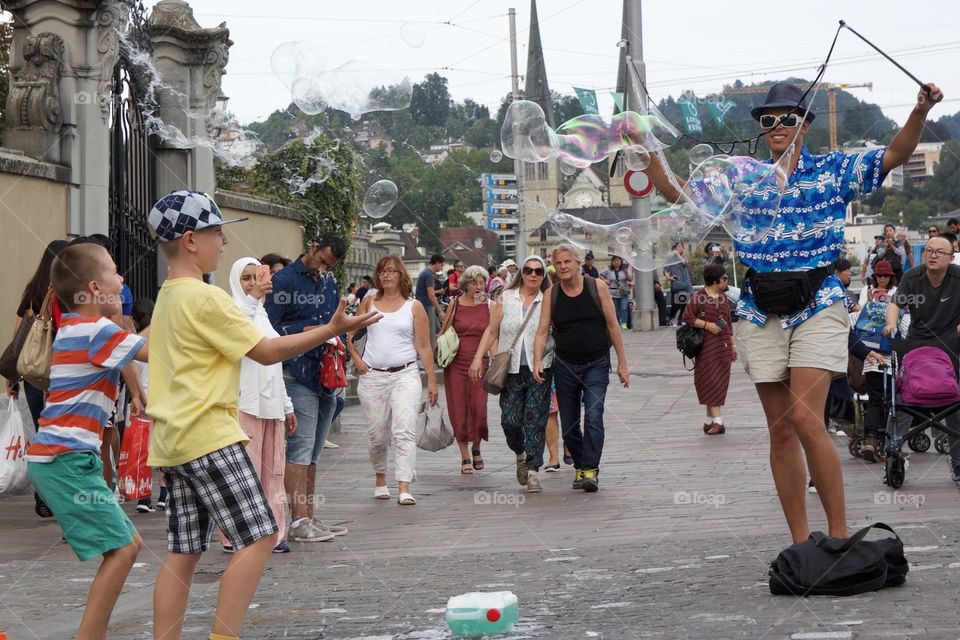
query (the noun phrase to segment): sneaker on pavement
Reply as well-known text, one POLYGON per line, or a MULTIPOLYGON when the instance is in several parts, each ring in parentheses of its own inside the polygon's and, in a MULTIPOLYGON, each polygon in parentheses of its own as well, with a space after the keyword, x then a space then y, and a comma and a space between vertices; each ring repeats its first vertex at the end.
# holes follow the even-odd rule
POLYGON ((324 447, 326 449, 338 449, 339 447, 340 446, 328 440, 325 440, 324 447))
POLYGON ((558 463, 554 465, 547 465, 545 468, 545 472, 548 473, 556 473, 560 472, 561 468, 559 463, 558 463))
POLYGON ((516 454, 516 476, 519 484, 523 486, 527 484, 528 478, 528 471, 526 461, 526 456, 525 452, 520 454, 516 454))
POLYGON ((140 513, 153 513, 155 510, 151 503, 150 498, 144 498, 139 500, 136 506, 136 511, 140 513))
POLYGON ((222 551, 225 553, 230 554, 234 554, 235 552, 235 547, 231 545, 223 544, 222 547, 222 551))
POLYGON ((539 478, 538 471, 532 469, 528 470, 526 487, 527 486, 527 493, 538 493, 542 491, 541 483, 539 478))
POLYGON ((877 454, 877 448, 878 444, 876 436, 867 436, 864 441, 861 450, 863 459, 869 462, 877 462, 879 458, 877 454))
POLYGON ((328 533, 334 536, 344 535, 349 532, 347 527, 336 525, 330 525, 321 520, 318 516, 314 516, 311 521, 315 528, 324 533, 328 533))
POLYGON ((575 478, 572 484, 572 488, 576 490, 582 489, 583 473, 582 469, 575 469, 575 478))
POLYGON ((290 527, 287 538, 299 542, 315 542, 332 541, 335 535, 331 533, 325 533, 317 529, 311 520, 303 517, 290 527))
POLYGON ((584 491, 589 493, 597 491, 599 487, 598 474, 599 473, 598 469, 588 469, 583 471, 581 485, 581 487, 584 491))
POLYGON ((810 479, 808 485, 808 489, 807 489, 809 493, 816 493, 818 492, 816 487, 812 479, 810 479))
POLYGON ((155 505, 156 510, 165 510, 166 505, 166 501, 161 499, 156 502, 155 505))
POLYGON ((291 549, 288 543, 284 541, 277 544, 273 549, 272 553, 290 553, 291 549))

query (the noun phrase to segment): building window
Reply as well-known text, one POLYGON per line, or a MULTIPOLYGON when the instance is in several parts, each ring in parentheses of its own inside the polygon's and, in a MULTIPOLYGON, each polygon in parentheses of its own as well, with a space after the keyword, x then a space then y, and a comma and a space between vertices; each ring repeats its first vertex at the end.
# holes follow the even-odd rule
POLYGON ((539 241, 544 243, 547 242, 547 230, 544 226, 539 229, 539 241))
POLYGON ((536 165, 529 163, 524 163, 524 180, 536 180, 536 165))
POLYGON ((544 162, 537 163, 537 178, 540 180, 549 180, 549 167, 548 163, 544 162))

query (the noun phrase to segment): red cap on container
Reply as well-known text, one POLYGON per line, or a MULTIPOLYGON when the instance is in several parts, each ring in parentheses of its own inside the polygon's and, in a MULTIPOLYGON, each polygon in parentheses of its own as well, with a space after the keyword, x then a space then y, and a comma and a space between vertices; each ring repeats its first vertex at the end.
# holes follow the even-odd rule
MULTIPOLYGON (((501 612, 497 609, 489 609, 486 614, 487 620, 491 622, 497 622, 501 617, 501 612)), ((4 640, 1 637, 0 640, 4 640)))

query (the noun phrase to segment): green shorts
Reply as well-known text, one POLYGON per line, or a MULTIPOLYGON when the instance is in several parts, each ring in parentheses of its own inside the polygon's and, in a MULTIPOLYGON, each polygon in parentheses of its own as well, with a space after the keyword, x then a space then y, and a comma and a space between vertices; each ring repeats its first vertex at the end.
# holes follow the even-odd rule
POLYGON ((100 457, 90 452, 73 452, 59 455, 49 463, 30 462, 28 466, 30 478, 37 492, 53 513, 67 541, 78 558, 83 561, 130 544, 136 531, 135 527, 116 501, 115 495, 106 485, 103 475, 103 466, 100 457))

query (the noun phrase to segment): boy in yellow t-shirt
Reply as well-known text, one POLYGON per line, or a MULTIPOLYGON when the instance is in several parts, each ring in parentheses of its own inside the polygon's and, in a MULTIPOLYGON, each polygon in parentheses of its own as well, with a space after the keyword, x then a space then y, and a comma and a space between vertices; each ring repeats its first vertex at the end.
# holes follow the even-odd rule
POLYGON ((154 596, 154 639, 180 638, 193 574, 202 552, 208 548, 214 525, 226 534, 237 551, 224 570, 211 639, 238 638, 249 605, 275 543, 278 528, 245 448, 248 439, 238 424, 240 358, 245 356, 263 365, 275 364, 317 347, 331 337, 372 324, 381 317, 374 312, 351 318, 344 314, 344 299, 329 324, 299 334, 267 339, 243 315, 226 292, 202 281, 203 274, 215 271, 227 239, 220 227, 246 218, 224 221, 216 204, 207 195, 192 191, 177 191, 160 198, 147 218, 169 263, 168 278, 160 289, 152 320, 149 372, 151 384, 149 414, 156 420, 147 463, 162 469, 168 490, 168 551, 156 581, 154 596))

